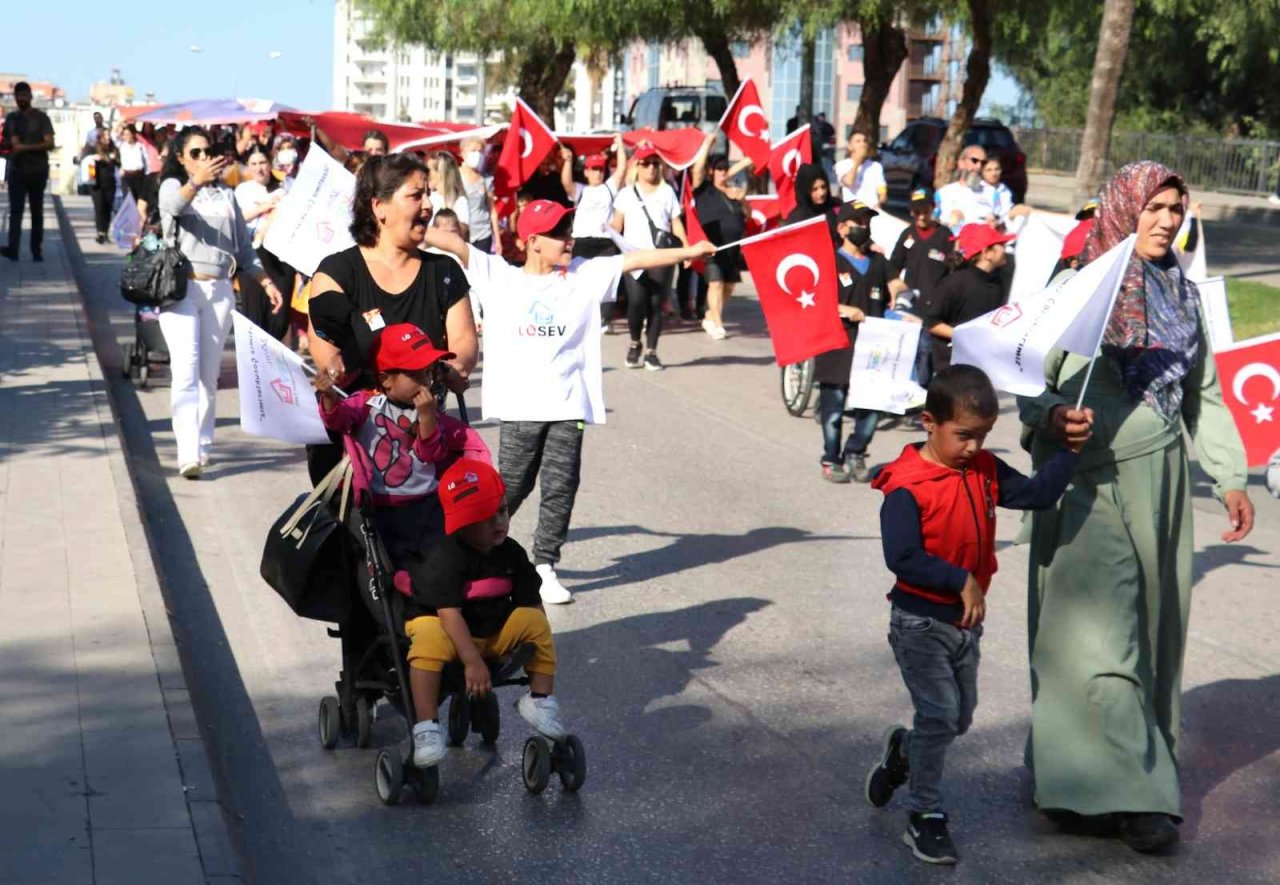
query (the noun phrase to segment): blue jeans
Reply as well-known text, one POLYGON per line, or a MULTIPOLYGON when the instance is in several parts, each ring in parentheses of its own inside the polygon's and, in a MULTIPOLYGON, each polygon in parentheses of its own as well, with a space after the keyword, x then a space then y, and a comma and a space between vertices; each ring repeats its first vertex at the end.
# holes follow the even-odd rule
POLYGON ((905 612, 895 606, 891 611, 889 641, 915 708, 913 727, 908 736, 910 811, 921 813, 942 810, 941 784, 947 748, 955 738, 969 729, 977 702, 977 673, 980 657, 979 641, 982 634, 982 625, 967 629, 905 612))
POLYGON ((851 455, 865 453, 875 433, 879 412, 859 409, 853 411, 853 431, 841 451, 841 442, 843 419, 848 388, 843 385, 819 384, 818 409, 824 444, 822 463, 841 463, 851 455))
POLYGON ((913 380, 922 387, 927 388, 931 380, 934 371, 932 342, 934 338, 928 331, 922 328, 920 332, 917 353, 913 371, 913 380))

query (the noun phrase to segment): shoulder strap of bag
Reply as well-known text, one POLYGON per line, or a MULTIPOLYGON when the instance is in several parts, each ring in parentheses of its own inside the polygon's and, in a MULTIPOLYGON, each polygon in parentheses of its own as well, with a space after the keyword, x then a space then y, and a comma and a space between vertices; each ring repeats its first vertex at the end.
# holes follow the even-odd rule
MULTIPOLYGON (((318 483, 296 509, 289 519, 279 530, 281 536, 287 536, 291 534, 303 517, 316 503, 328 501, 349 476, 351 466, 349 457, 345 455, 336 466, 318 483)), ((350 482, 343 487, 343 496, 344 506, 350 482)))
POLYGON ((651 237, 657 246, 658 236, 659 232, 666 233, 670 232, 658 228, 651 217, 637 184, 633 186, 638 200, 649 225, 651 230, 651 237))

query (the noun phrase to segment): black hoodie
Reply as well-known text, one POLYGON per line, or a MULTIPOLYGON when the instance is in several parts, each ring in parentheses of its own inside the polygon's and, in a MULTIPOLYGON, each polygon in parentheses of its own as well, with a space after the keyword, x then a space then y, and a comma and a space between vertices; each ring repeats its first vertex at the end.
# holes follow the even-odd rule
POLYGON ((836 228, 836 212, 839 202, 831 195, 829 182, 828 197, 826 203, 816 204, 811 200, 811 192, 815 182, 826 179, 825 170, 817 164, 803 164, 798 169, 795 180, 796 207, 786 216, 785 223, 789 225, 805 221, 820 215, 825 215, 833 243, 838 243, 839 239, 836 228))

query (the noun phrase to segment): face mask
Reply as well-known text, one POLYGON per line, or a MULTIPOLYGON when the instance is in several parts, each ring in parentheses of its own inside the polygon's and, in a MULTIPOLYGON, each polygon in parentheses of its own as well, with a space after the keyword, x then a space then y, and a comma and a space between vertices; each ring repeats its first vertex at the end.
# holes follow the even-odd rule
POLYGON ((871 233, 869 227, 864 227, 855 225, 850 230, 848 237, 850 243, 859 248, 865 247, 871 240, 871 233))
POLYGON ((297 152, 290 150, 283 150, 277 153, 277 165, 282 166, 289 166, 296 162, 297 158, 297 152))
POLYGON ((471 151, 464 154, 463 161, 465 165, 475 170, 479 170, 483 160, 483 154, 479 151, 471 151))

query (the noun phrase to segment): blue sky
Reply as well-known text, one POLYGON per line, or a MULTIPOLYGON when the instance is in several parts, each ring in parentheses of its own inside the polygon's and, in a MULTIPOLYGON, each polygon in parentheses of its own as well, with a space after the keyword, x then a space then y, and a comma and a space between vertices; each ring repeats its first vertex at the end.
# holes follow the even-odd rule
POLYGON ((105 4, 83 0, 6 0, 0 19, 5 36, 0 71, 26 74, 29 79, 54 81, 74 100, 86 100, 91 82, 109 79, 112 67, 120 67, 125 80, 136 89, 139 97, 150 90, 163 102, 236 96, 273 99, 302 109, 328 109, 332 99, 332 50, 334 5, 332 0, 225 0, 215 3, 105 4), (277 60, 268 59, 272 51, 284 52, 277 60), (189 51, 192 44, 202 47, 200 55, 189 51))

